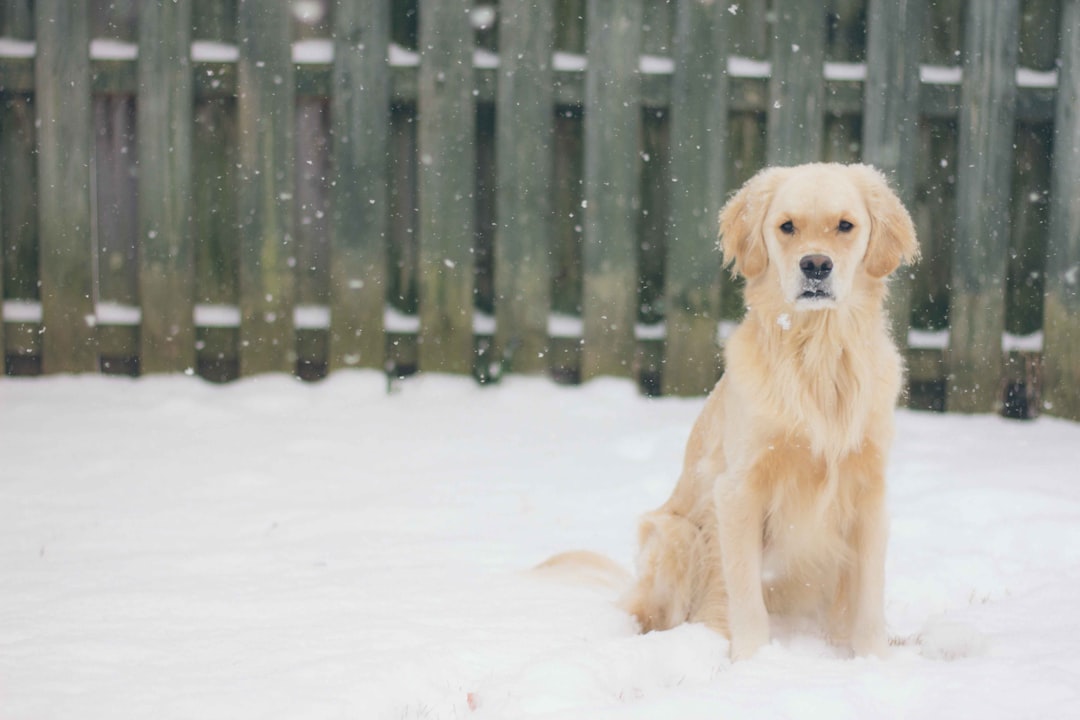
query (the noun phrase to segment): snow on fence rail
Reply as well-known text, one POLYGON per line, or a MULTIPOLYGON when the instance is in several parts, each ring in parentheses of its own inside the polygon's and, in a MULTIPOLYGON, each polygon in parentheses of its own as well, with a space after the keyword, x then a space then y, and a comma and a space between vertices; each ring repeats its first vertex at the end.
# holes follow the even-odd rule
POLYGON ((776 0, 769 15, 755 3, 571 0, 562 18, 552 4, 513 0, 479 7, 473 20, 446 0, 328 2, 248 1, 149 3, 90 11, 90 3, 39 0, 30 12, 0 9, 0 278, 5 299, 0 334, 8 372, 191 371, 222 378, 273 370, 312 376, 354 365, 489 374, 492 368, 586 378, 598 374, 637 375, 667 393, 703 393, 717 378, 723 331, 741 312, 737 290, 719 269, 714 215, 727 194, 761 165, 822 159, 871 162, 888 171, 916 218, 924 248, 924 265, 895 279, 891 305, 897 337, 906 338, 914 388, 934 387, 949 410, 993 411, 1016 389, 1055 413, 1080 419, 1080 121, 1073 110, 1080 94, 1080 4, 1002 0, 965 3, 963 24, 929 3, 846 0, 828 11, 818 4, 776 0), (945 27, 954 40, 929 47, 945 27), (416 29, 402 31, 415 4, 416 29), (94 13, 128 12, 121 22, 94 13))

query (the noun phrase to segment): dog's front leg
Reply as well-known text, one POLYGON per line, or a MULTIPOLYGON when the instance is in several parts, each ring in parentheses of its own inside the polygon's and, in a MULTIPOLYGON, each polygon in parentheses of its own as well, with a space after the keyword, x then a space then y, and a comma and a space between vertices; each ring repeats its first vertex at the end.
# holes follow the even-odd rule
POLYGON ((727 476, 719 479, 715 491, 715 501, 718 523, 718 533, 723 577, 728 599, 728 623, 731 659, 736 660, 748 658, 769 641, 769 620, 762 593, 763 507, 759 498, 750 485, 747 478, 727 476))
POLYGON ((887 653, 888 645, 884 615, 884 572, 887 547, 888 523, 884 494, 884 483, 882 479, 873 489, 869 490, 855 527, 856 556, 855 581, 852 588, 855 594, 852 606, 854 612, 851 641, 852 649, 857 656, 874 655, 882 657, 887 653))

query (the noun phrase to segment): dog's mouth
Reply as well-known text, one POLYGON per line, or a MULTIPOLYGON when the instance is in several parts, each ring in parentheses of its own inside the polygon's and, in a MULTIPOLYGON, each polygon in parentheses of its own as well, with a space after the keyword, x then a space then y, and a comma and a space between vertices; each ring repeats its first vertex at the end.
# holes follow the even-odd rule
POLYGON ((836 299, 831 287, 831 283, 824 281, 818 281, 807 279, 803 284, 800 292, 795 299, 796 306, 805 309, 815 309, 834 306, 836 299))

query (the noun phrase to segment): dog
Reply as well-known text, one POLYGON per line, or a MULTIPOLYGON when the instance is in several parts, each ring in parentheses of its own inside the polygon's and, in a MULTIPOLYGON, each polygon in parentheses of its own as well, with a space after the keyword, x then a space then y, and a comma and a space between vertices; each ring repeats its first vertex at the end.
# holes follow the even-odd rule
POLYGON ((720 245, 725 263, 745 279, 746 316, 724 344, 724 374, 708 398, 688 439, 681 475, 669 500, 640 520, 637 578, 621 602, 645 631, 668 629, 685 622, 700 622, 729 638, 731 659, 747 659, 770 640, 770 616, 810 617, 822 624, 830 641, 859 655, 885 656, 888 646, 884 614, 884 573, 888 528, 885 469, 893 432, 893 412, 901 387, 903 362, 890 336, 884 310, 888 276, 902 264, 916 261, 919 250, 911 218, 880 172, 868 165, 815 164, 768 168, 753 176, 726 204, 720 213, 720 245))

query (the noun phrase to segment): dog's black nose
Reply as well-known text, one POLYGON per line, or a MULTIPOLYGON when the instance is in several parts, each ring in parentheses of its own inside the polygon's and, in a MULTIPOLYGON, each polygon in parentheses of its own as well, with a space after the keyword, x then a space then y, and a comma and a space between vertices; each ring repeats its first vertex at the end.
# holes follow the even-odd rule
POLYGON ((833 262, 828 256, 817 254, 804 256, 800 261, 800 268, 805 277, 811 280, 821 281, 828 277, 833 268, 833 262))

